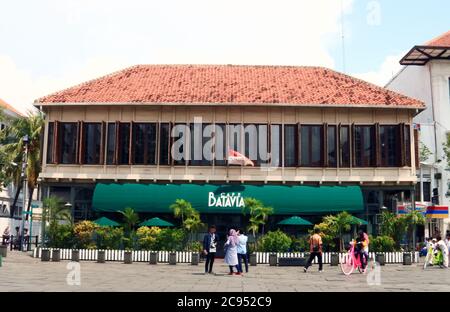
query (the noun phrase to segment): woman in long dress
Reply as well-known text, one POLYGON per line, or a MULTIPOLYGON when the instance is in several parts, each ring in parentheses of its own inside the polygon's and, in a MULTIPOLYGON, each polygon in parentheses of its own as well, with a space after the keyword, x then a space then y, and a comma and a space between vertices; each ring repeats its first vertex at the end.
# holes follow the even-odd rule
POLYGON ((233 267, 235 267, 237 272, 235 273, 238 275, 242 274, 239 271, 238 267, 238 263, 237 246, 239 242, 239 237, 238 239, 237 232, 233 229, 231 229, 227 240, 225 244, 226 250, 225 259, 225 263, 229 265, 230 272, 229 275, 233 275, 233 267))

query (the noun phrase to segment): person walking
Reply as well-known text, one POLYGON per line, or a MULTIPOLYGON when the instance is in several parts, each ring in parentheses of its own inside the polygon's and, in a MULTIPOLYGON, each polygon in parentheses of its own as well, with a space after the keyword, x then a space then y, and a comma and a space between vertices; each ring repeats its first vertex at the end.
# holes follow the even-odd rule
POLYGON ((242 267, 242 260, 244 261, 246 273, 248 273, 248 261, 247 246, 248 238, 245 234, 241 229, 237 230, 239 241, 237 248, 238 260, 238 267, 239 271, 242 275, 243 272, 242 267))
POLYGON ((239 272, 238 264, 238 260, 237 247, 239 243, 239 238, 238 238, 236 230, 232 229, 229 231, 229 235, 225 244, 226 251, 225 258, 225 263, 228 264, 230 270, 229 275, 233 275, 233 269, 235 266, 237 273, 236 271, 236 275, 241 275, 241 272, 239 272))
POLYGON ((209 228, 208 233, 204 236, 203 243, 203 252, 206 257, 205 266, 205 274, 211 274, 214 272, 212 271, 216 252, 217 250, 217 243, 219 239, 219 237, 216 233, 216 228, 213 224, 209 228))
POLYGON ((304 272, 306 273, 308 269, 311 265, 316 256, 318 258, 319 266, 319 272, 323 272, 322 253, 322 239, 320 235, 320 230, 316 228, 313 235, 311 236, 309 241, 310 245, 310 256, 304 268, 304 272))
POLYGON ((439 235, 437 238, 437 240, 436 249, 440 249, 442 253, 443 259, 443 266, 446 268, 450 267, 449 266, 449 251, 448 247, 444 241, 439 235))

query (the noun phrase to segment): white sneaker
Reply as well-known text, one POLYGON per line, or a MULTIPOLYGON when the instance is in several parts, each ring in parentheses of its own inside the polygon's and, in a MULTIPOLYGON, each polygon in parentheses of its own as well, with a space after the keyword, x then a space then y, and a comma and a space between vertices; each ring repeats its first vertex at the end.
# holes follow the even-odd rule
POLYGON ((323 273, 323 270, 319 270, 319 273, 323 273))

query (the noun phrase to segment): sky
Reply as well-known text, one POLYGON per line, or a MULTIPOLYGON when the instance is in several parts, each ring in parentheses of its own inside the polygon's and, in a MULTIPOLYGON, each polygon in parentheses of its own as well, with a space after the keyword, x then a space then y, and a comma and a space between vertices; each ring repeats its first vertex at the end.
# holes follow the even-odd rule
POLYGON ((37 98, 135 64, 223 64, 325 66, 383 86, 400 68, 398 61, 411 48, 450 30, 450 1, 444 0, 419 0, 192 0, 166 0, 162 1, 140 0, 28 0, 14 1, 0 0, 0 97, 23 112, 27 111, 37 98))

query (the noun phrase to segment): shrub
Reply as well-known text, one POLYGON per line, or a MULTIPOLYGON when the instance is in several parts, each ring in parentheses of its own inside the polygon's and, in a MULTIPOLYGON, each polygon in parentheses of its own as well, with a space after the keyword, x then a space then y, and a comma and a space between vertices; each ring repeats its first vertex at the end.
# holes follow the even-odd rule
POLYGON ((394 239, 388 236, 379 236, 377 237, 370 237, 370 243, 369 247, 371 251, 378 252, 391 252, 395 251, 395 247, 396 243, 395 243, 394 239))
POLYGON ((203 250, 203 246, 201 242, 197 241, 195 241, 188 244, 186 249, 188 250, 186 251, 197 252, 201 252, 203 250))
POLYGON ((100 227, 98 225, 91 221, 82 221, 74 225, 73 229, 76 241, 76 247, 79 248, 95 248, 96 246, 94 239, 94 235, 95 231, 100 227))
POLYGON ((122 228, 105 227, 101 227, 96 230, 94 234, 94 239, 96 243, 97 248, 102 249, 122 249, 123 245, 122 239, 123 241, 124 232, 122 228))
POLYGON ((156 245, 157 249, 167 251, 182 250, 185 244, 187 236, 185 231, 181 229, 172 229, 166 228, 168 229, 162 229, 158 236, 157 235, 157 240, 156 245))
POLYGON ((278 230, 276 231, 269 232, 262 237, 259 242, 259 247, 260 251, 271 252, 284 252, 288 251, 292 243, 292 239, 282 231, 278 230))
POLYGON ((52 222, 49 227, 46 235, 48 239, 47 247, 58 248, 72 248, 74 243, 74 235, 72 226, 69 224, 57 224, 56 222, 52 222))
POLYGON ((309 251, 309 241, 307 237, 302 237, 298 238, 292 237, 292 242, 290 248, 291 251, 294 252, 300 252, 309 251))
POLYGON ((157 242, 157 238, 161 231, 162 230, 158 227, 154 227, 148 228, 150 227, 139 227, 136 233, 139 247, 140 249, 149 250, 155 250, 157 242))

